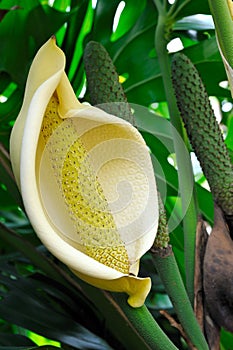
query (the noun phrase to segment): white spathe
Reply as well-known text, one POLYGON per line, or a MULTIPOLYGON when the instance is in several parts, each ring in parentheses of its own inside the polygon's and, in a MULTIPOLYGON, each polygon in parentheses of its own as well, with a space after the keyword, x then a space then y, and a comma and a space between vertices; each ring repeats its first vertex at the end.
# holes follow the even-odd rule
POLYGON ((137 278, 140 257, 152 246, 156 235, 158 222, 158 207, 156 185, 150 156, 144 140, 136 129, 127 122, 94 107, 82 104, 78 101, 65 74, 65 55, 56 45, 55 38, 50 38, 38 52, 32 64, 27 81, 23 105, 12 131, 10 143, 10 151, 13 170, 22 195, 27 214, 36 233, 48 250, 64 263, 80 278, 93 285, 111 291, 124 292, 129 295, 128 301, 131 306, 138 307, 143 304, 151 286, 150 278, 137 278))

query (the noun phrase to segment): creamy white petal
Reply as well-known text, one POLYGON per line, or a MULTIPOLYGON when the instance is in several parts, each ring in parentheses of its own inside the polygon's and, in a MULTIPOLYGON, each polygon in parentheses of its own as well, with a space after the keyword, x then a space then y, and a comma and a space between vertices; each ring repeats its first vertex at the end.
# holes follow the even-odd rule
POLYGON ((152 245, 156 234, 158 222, 158 209, 156 185, 149 153, 146 144, 138 131, 127 122, 93 107, 82 104, 78 101, 64 72, 65 62, 64 54, 56 47, 54 39, 50 39, 39 51, 30 70, 23 105, 12 132, 10 149, 13 168, 24 202, 27 214, 38 236, 49 251, 64 263, 82 279, 98 287, 113 291, 128 292, 130 305, 137 307, 142 305, 149 291, 151 282, 149 278, 141 279, 128 273, 138 274, 139 259, 152 245))

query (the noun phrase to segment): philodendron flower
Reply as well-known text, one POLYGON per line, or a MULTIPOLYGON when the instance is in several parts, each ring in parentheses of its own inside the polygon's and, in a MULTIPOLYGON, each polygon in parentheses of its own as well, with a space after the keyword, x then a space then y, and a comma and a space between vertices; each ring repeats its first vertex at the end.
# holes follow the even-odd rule
POLYGON ((22 107, 11 134, 10 149, 13 170, 22 195, 27 214, 38 236, 49 251, 64 263, 78 276, 85 281, 95 286, 110 291, 126 292, 129 296, 128 301, 131 306, 138 307, 142 305, 150 289, 151 283, 150 278, 137 278, 140 257, 152 246, 157 231, 158 211, 156 186, 150 156, 145 143, 138 131, 127 122, 97 108, 79 103, 65 73, 65 55, 56 45, 55 39, 51 38, 38 52, 32 64, 28 78, 22 107))

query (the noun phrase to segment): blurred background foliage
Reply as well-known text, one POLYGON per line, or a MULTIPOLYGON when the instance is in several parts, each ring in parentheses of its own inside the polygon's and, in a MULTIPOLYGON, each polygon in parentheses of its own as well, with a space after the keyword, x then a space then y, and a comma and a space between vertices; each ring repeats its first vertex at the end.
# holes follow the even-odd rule
MULTIPOLYGON (((41 45, 52 35, 56 36, 58 44, 66 54, 66 72, 77 95, 82 101, 89 100, 82 57, 84 48, 88 41, 94 40, 102 43, 109 53, 115 65, 127 97, 134 109, 137 123, 155 159, 160 165, 160 172, 155 166, 155 172, 168 216, 177 221, 177 225, 170 235, 173 248, 181 274, 185 279, 183 251, 183 236, 178 184, 177 171, 167 107, 157 55, 154 48, 154 38, 158 15, 153 0, 53 0, 0 0, 0 7, 0 270, 0 350, 29 349, 54 349, 58 347, 65 349, 147 349, 134 329, 122 317, 105 293, 87 285, 70 275, 66 268, 47 252, 36 237, 24 211, 23 205, 12 174, 9 156, 9 136, 15 119, 21 107, 27 74, 33 58, 41 45)), ((168 49, 171 57, 176 50, 183 50, 196 66, 202 78, 218 116, 230 154, 233 155, 233 124, 232 101, 226 80, 226 75, 218 49, 212 20, 207 0, 188 1, 184 0, 177 0, 176 5, 181 9, 174 18, 168 49)), ((174 315, 172 304, 152 266, 150 254, 143 256, 140 274, 152 276, 153 288, 147 300, 147 306, 160 325, 180 350, 187 348, 176 329, 172 328, 158 311, 164 309, 174 315)), ((213 201, 205 179, 192 151, 191 153, 200 212, 211 226, 213 219, 213 201)), ((221 350, 233 348, 233 339, 230 333, 222 331, 221 340, 221 350)))

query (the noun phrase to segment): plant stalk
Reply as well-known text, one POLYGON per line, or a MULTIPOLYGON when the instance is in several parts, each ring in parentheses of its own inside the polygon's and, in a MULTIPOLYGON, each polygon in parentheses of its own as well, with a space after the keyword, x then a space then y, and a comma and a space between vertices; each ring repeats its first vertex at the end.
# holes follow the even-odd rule
POLYGON ((188 297, 182 280, 180 274, 174 255, 170 245, 166 248, 162 249, 151 249, 154 264, 164 284, 166 290, 171 300, 175 310, 178 318, 187 336, 193 345, 199 350, 209 350, 208 346, 193 311, 190 301, 188 297))
POLYGON ((223 0, 209 0, 209 4, 215 25, 215 27, 217 34, 219 44, 223 54, 225 58, 228 62, 231 67, 233 67, 233 48, 232 44, 233 40, 233 23, 230 6, 233 5, 228 3, 231 1, 223 0))
POLYGON ((150 313, 145 305, 139 308, 133 308, 129 306, 127 302, 127 298, 124 294, 120 293, 112 293, 113 297, 117 304, 120 308, 131 324, 143 338, 148 346, 149 349, 154 350, 173 350, 178 349, 171 341, 167 336, 162 330, 153 317, 150 313))
POLYGON ((197 215, 196 202, 194 196, 194 183, 192 167, 190 157, 187 157, 187 150, 184 141, 185 140, 184 131, 177 106, 171 79, 171 67, 167 50, 169 21, 166 12, 161 12, 160 10, 155 36, 155 47, 159 62, 166 96, 170 115, 170 120, 176 131, 173 130, 174 138, 174 145, 178 169, 179 186, 182 203, 183 213, 184 248, 185 254, 186 287, 192 305, 193 304, 194 296, 194 275, 195 253, 195 242, 197 219, 197 215), (180 136, 180 139, 177 135, 177 131, 180 136))

